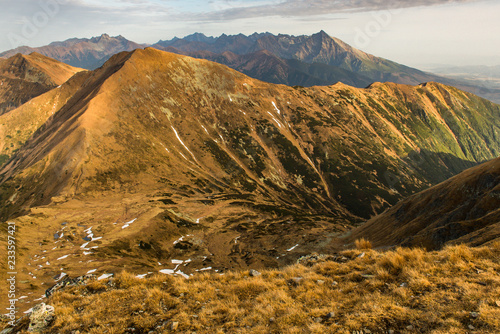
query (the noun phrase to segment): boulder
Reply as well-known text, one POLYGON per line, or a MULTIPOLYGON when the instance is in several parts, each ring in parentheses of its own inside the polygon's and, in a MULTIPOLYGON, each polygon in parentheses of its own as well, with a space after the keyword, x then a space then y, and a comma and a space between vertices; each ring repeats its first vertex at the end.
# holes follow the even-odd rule
POLYGON ((46 329, 54 319, 55 314, 55 310, 53 306, 47 305, 45 303, 41 303, 34 306, 30 315, 29 316, 30 323, 29 326, 28 331, 38 333, 46 329))

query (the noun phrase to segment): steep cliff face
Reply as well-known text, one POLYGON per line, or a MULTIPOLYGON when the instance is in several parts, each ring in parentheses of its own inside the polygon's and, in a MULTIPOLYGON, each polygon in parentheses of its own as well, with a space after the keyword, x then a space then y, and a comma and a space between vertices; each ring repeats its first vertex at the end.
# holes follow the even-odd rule
MULTIPOLYGON (((24 106, 9 113, 18 117, 0 129, 15 129, 28 114, 38 115, 40 121, 22 136, 19 149, 0 170, 1 215, 3 219, 14 219, 22 227, 20 237, 46 250, 47 256, 61 259, 69 269, 77 271, 79 262, 89 256, 101 267, 153 268, 177 258, 193 260, 184 272, 207 267, 226 269, 254 266, 276 266, 294 261, 298 255, 321 250, 334 238, 407 196, 427 188, 476 164, 499 155, 500 106, 454 88, 432 83, 417 86, 374 84, 363 90, 344 85, 304 88, 269 84, 250 78, 219 64, 149 49, 117 54, 100 69, 75 76, 59 88, 35 99, 37 108, 24 106), (79 241, 90 226, 98 239, 86 245, 79 241), (52 236, 63 227, 65 235, 53 250, 52 236), (63 95, 52 114, 53 100, 57 94, 63 95)), ((48 266, 39 274, 52 278, 54 268, 48 266)), ((7 119, 2 116, 0 124, 7 124, 7 119)))

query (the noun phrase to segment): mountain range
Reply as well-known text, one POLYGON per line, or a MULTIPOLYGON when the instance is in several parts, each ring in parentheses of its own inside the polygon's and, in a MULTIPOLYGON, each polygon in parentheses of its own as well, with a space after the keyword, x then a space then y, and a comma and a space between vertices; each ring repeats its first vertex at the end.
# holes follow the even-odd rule
POLYGON ((172 260, 189 261, 181 273, 189 274, 201 269, 222 271, 241 268, 275 267, 294 262, 300 256, 330 248, 333 241, 361 223, 401 200, 479 163, 499 156, 500 106, 452 87, 434 83, 412 86, 390 83, 376 83, 363 90, 338 83, 332 86, 304 88, 270 84, 253 79, 220 64, 147 48, 116 54, 98 70, 78 72, 65 83, 0 116, 1 150, 9 158, 0 169, 1 220, 16 220, 23 251, 18 260, 27 282, 40 290, 62 271, 73 276, 89 270, 115 271, 118 267, 133 271, 172 270, 172 260), (42 255, 50 265, 39 266, 33 259, 42 255))
MULTIPOLYGON (((394 65, 393 80, 420 74, 355 50, 322 33, 291 42, 281 35, 260 34, 211 38, 200 34, 159 44, 177 54, 150 47, 92 58, 95 62, 111 57, 95 70, 82 70, 35 53, 28 56, 16 54, 0 61, 5 77, 23 83, 13 87, 2 97, 11 104, 0 117, 0 221, 15 221, 18 244, 19 290, 40 293, 64 274, 75 277, 94 270, 107 273, 123 269, 132 272, 161 272, 185 276, 201 271, 218 271, 284 266, 314 252, 334 252, 364 237, 376 247, 423 246, 435 250, 455 241, 481 245, 498 239, 498 171, 500 151, 500 105, 451 86, 433 82, 410 84, 374 82, 362 89, 341 83, 309 87, 280 85, 257 80, 222 64, 178 54, 189 53, 225 59, 236 67, 259 69, 259 75, 269 75, 265 68, 274 68, 290 81, 291 63, 318 75, 335 75, 367 82, 394 65), (217 55, 216 45, 229 49, 217 55), (314 62, 331 58, 332 64, 314 62), (255 44, 275 49, 255 49, 255 44), (30 89, 33 82, 41 89, 30 89)), ((6 224, 1 223, 0 232, 6 234, 6 224)), ((57 50, 67 47, 52 43, 57 50)), ((84 43, 96 44, 94 38, 84 43)))
POLYGON ((46 46, 38 47, 34 47, 22 46, 15 49, 6 51, 0 54, 0 57, 9 58, 19 53, 27 55, 36 52, 46 56, 60 61, 72 66, 88 69, 94 69, 100 66, 114 54, 124 51, 129 51, 140 48, 144 48, 146 44, 139 44, 128 40, 122 36, 110 37, 107 33, 100 36, 91 38, 73 38, 60 42, 53 42, 46 46))
MULTIPOLYGON (((320 31, 319 33, 308 36, 275 35, 268 33, 255 33, 251 35, 222 35, 216 38, 197 33, 182 38, 160 41, 150 46, 161 50, 219 62, 259 80, 279 84, 307 86, 334 84, 340 82, 362 88, 373 82, 391 82, 414 85, 425 82, 433 81, 451 85, 489 99, 495 102, 500 102, 500 89, 496 87, 484 87, 483 83, 453 78, 449 78, 428 73, 368 54, 320 31)), ((102 65, 112 55, 121 51, 130 51, 137 48, 143 48, 147 45, 132 42, 121 36, 114 37, 105 34, 89 39, 72 39, 62 42, 54 42, 47 46, 36 48, 22 47, 0 53, 0 57, 10 57, 17 53, 28 54, 35 51, 73 66, 89 69, 94 69, 102 65)))

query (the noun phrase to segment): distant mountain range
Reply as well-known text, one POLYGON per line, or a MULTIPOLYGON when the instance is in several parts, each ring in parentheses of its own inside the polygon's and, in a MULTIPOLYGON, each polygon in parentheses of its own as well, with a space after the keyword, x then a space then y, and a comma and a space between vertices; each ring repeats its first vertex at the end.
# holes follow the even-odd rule
MULTIPOLYGON (((257 34, 246 36, 241 34, 233 36, 223 35, 214 40, 204 41, 199 34, 195 41, 191 38, 157 42, 153 47, 176 53, 192 55, 196 52, 207 51, 217 54, 228 52, 240 55, 254 54, 259 51, 265 51, 279 58, 286 60, 297 60, 293 69, 297 70, 301 68, 301 63, 310 64, 324 64, 326 68, 331 67, 348 71, 355 77, 360 76, 371 82, 378 81, 384 82, 388 81, 407 84, 416 84, 434 80, 432 76, 418 70, 367 54, 350 46, 338 39, 331 37, 323 31, 311 36, 299 36, 263 34, 257 34)), ((272 72, 272 67, 267 69, 272 72)))
POLYGON ((46 46, 33 48, 26 46, 22 46, 12 50, 6 51, 0 54, 0 57, 11 57, 18 53, 27 55, 33 52, 37 52, 48 57, 58 60, 72 66, 87 69, 94 69, 101 66, 114 54, 124 51, 131 51, 135 49, 147 47, 147 45, 133 42, 126 39, 122 36, 111 37, 105 33, 100 36, 91 38, 74 38, 59 42, 53 42, 46 46))
MULTIPOLYGON (((183 38, 176 38, 155 43, 151 47, 171 52, 219 62, 254 78, 273 83, 304 86, 328 85, 340 82, 362 88, 373 82, 391 82, 414 85, 425 82, 433 81, 455 86, 459 88, 479 95, 496 102, 500 102, 500 89, 489 87, 486 92, 482 84, 469 81, 439 76, 406 66, 368 54, 352 47, 338 39, 331 37, 322 31, 310 36, 275 35, 268 33, 254 34, 247 36, 242 34, 229 36, 224 34, 218 37, 208 37, 200 33, 196 33, 183 38)), ((10 57, 17 53, 28 54, 35 51, 73 66, 91 69, 101 66, 110 56, 119 52, 142 48, 146 45, 129 41, 122 36, 112 37, 105 34, 89 39, 72 39, 62 42, 54 42, 47 46, 36 48, 22 47, 1 53, 0 57, 10 57)))

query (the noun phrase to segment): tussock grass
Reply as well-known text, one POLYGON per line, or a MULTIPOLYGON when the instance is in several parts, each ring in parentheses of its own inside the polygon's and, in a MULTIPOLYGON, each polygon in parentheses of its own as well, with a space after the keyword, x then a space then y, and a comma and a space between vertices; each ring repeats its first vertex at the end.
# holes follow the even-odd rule
POLYGON ((362 250, 365 249, 372 249, 372 243, 369 241, 363 238, 355 240, 355 245, 356 249, 362 250))
POLYGON ((480 248, 471 248, 461 245, 448 247, 438 252, 427 252, 421 249, 398 248, 384 253, 369 249, 361 240, 359 248, 344 252, 335 257, 339 262, 323 260, 307 265, 298 264, 278 270, 264 270, 260 276, 252 277, 247 272, 205 273, 193 276, 189 280, 159 274, 145 279, 139 279, 127 272, 107 281, 97 281, 81 287, 75 287, 55 293, 47 302, 56 308, 56 318, 47 333, 135 333, 347 333, 389 333, 390 329, 396 333, 500 333, 500 243, 480 248))

